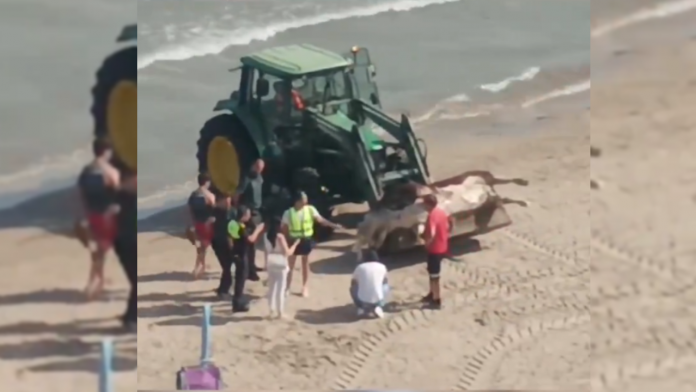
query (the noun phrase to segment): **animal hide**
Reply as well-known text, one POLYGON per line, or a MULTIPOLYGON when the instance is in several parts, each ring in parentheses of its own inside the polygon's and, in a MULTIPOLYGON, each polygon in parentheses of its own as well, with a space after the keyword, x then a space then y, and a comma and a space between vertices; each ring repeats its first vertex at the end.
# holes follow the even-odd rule
MULTIPOLYGON (((525 206, 529 204, 525 201, 517 200, 499 197, 494 188, 495 184, 513 183, 523 186, 528 185, 527 181, 519 178, 511 179, 505 179, 497 178, 488 172, 480 172, 466 173, 458 177, 462 178, 461 182, 441 187, 417 185, 413 183, 418 199, 428 194, 434 194, 438 201, 438 205, 450 215, 462 212, 476 210, 495 198, 505 203, 513 203, 525 206)), ((422 202, 418 201, 399 210, 394 210, 383 208, 368 212, 357 228, 357 238, 353 250, 360 256, 361 250, 366 248, 375 249, 381 248, 390 232, 401 229, 417 230, 418 234, 422 234, 428 214, 422 202)))

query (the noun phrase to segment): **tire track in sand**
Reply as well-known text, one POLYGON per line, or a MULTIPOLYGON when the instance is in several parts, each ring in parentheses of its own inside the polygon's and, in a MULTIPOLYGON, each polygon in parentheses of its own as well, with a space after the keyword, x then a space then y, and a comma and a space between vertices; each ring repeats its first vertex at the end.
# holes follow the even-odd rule
POLYGON ((462 369, 460 380, 456 387, 457 390, 470 390, 479 389, 477 384, 480 380, 480 376, 489 371, 493 361, 502 351, 512 346, 525 342, 552 330, 565 330, 589 323, 591 319, 589 313, 584 313, 574 312, 565 316, 549 320, 535 320, 533 324, 525 328, 521 328, 516 326, 510 331, 490 341, 476 352, 465 364, 462 369))
POLYGON ((629 326, 621 322, 609 322, 604 325, 604 329, 593 328, 593 338, 590 346, 594 354, 600 354, 604 355, 627 352, 631 349, 641 348, 646 349, 665 349, 696 353, 696 324, 689 322, 675 322, 671 320, 667 320, 659 325, 655 324, 646 329, 617 336, 615 331, 626 331, 629 326))
POLYGON ((531 236, 516 232, 508 228, 503 228, 499 232, 514 242, 534 251, 551 257, 556 260, 566 264, 573 265, 578 265, 577 257, 574 257, 559 251, 538 241, 531 236))
MULTIPOLYGON (((458 274, 466 277, 478 285, 478 289, 458 293, 455 297, 453 311, 460 309, 465 306, 477 303, 484 300, 514 298, 521 295, 528 287, 522 285, 510 286, 508 282, 531 282, 549 277, 564 276, 576 276, 589 272, 589 268, 582 268, 563 266, 557 266, 548 268, 510 273, 501 276, 486 270, 466 270, 462 268, 453 268, 458 274)), ((344 390, 353 389, 367 364, 384 349, 388 341, 399 333, 425 327, 439 315, 446 315, 452 311, 447 309, 438 311, 426 309, 414 309, 388 319, 385 327, 363 340, 356 349, 333 384, 331 388, 335 390, 344 390)), ((584 299, 571 298, 565 297, 545 304, 540 307, 534 306, 528 307, 524 306, 514 307, 495 313, 499 317, 508 317, 512 315, 521 315, 529 311, 536 312, 541 312, 559 309, 576 309, 586 307, 588 302, 584 299)), ((539 286, 531 285, 532 290, 539 290, 539 286)))
POLYGON ((591 380, 592 391, 622 391, 627 390, 620 384, 643 378, 654 378, 668 375, 671 373, 691 369, 696 367, 696 353, 691 352, 687 353, 675 354, 668 357, 662 357, 628 363, 615 364, 617 363, 606 364, 600 369, 593 369, 593 376, 591 380))
POLYGON ((644 256, 636 254, 631 251, 621 247, 606 236, 601 235, 599 231, 593 230, 591 240, 591 245, 592 249, 603 253, 625 263, 633 265, 644 270, 669 281, 681 280, 683 277, 680 271, 677 271, 676 267, 661 263, 644 256))

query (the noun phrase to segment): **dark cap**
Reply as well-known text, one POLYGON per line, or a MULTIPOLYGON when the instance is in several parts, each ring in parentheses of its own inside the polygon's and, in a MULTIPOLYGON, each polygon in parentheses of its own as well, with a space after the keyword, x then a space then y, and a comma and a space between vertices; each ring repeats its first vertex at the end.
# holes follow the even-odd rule
POLYGON ((302 200, 307 197, 306 193, 302 191, 298 191, 294 193, 293 198, 293 202, 298 202, 302 200))
POLYGON ((207 183, 211 181, 210 176, 206 173, 200 173, 199 175, 198 173, 197 181, 199 186, 205 185, 207 183))
POLYGON ((375 250, 371 249, 367 249, 362 252, 363 260, 363 262, 371 262, 380 261, 379 255, 378 254, 375 250))
POLYGON ((428 194, 423 197, 423 200, 425 204, 431 207, 433 207, 437 206, 438 202, 437 197, 433 194, 428 194))
POLYGON ((112 149, 112 145, 109 139, 105 137, 99 137, 93 141, 92 147, 94 155, 99 156, 100 156, 110 149, 112 149))

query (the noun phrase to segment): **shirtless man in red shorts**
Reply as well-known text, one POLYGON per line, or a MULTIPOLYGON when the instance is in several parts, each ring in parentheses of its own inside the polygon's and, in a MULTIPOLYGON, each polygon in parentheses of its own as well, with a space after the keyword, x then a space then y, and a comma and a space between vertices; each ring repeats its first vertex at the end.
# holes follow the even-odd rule
POLYGON ((211 243, 213 236, 213 224, 214 220, 213 213, 213 209, 216 197, 210 190, 210 178, 204 174, 199 174, 198 179, 198 188, 192 192, 188 200, 189 213, 193 224, 193 231, 189 231, 189 239, 196 247, 196 260, 193 272, 194 278, 199 278, 205 270, 205 259, 207 250, 211 243))
POLYGON ((104 282, 103 268, 106 254, 113 246, 117 231, 116 219, 119 209, 116 199, 116 194, 120 186, 120 173, 110 162, 113 154, 111 144, 106 139, 97 139, 93 143, 94 160, 83 169, 79 176, 77 185, 91 238, 91 244, 87 243, 90 249, 91 259, 91 265, 87 285, 85 289, 88 299, 92 299, 103 290, 104 282))

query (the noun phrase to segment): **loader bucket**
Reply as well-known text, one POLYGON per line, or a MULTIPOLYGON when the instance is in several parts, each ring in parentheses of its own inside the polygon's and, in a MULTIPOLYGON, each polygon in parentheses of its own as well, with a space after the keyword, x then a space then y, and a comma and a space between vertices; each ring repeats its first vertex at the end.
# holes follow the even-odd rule
MULTIPOLYGON (((512 221, 503 204, 498 198, 492 198, 476 208, 471 210, 457 212, 450 215, 452 224, 450 238, 467 238, 488 233, 511 225, 512 221)), ((418 234, 418 227, 396 230, 388 235, 380 251, 386 253, 394 253, 423 245, 423 241, 418 234)), ((468 176, 480 176, 485 179, 491 173, 482 171, 471 171, 432 183, 429 187, 440 188, 463 183, 468 176)))

